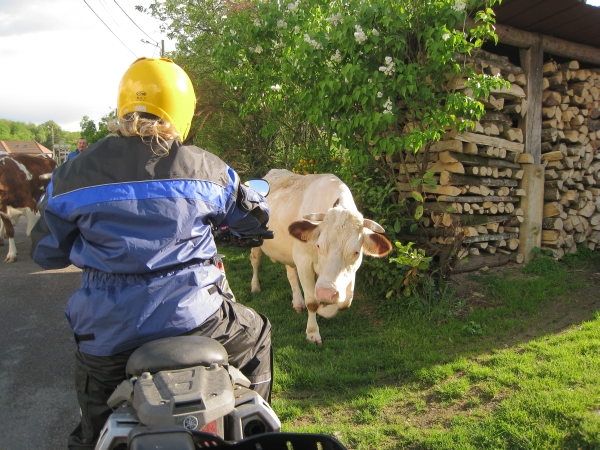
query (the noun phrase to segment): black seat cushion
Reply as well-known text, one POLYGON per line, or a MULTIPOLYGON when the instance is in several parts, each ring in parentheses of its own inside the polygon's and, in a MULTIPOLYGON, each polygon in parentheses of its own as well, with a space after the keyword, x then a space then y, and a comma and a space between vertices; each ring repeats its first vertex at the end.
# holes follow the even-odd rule
POLYGON ((208 337, 196 336, 177 336, 157 340, 144 344, 133 352, 127 363, 126 372, 128 376, 139 376, 145 372, 155 373, 164 370, 174 370, 197 366, 209 366, 213 363, 222 365, 228 363, 228 355, 226 349, 217 341, 208 337))

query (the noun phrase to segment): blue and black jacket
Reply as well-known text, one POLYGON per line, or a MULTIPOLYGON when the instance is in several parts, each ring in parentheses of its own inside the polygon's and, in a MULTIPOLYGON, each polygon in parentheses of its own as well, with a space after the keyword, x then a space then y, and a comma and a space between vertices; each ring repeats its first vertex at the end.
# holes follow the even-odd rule
POLYGON ((238 175, 218 157, 195 146, 183 146, 179 141, 169 142, 169 154, 157 157, 159 147, 138 137, 107 137, 55 170, 45 198, 40 205, 41 218, 32 232, 32 259, 44 269, 63 268, 71 264, 83 269, 81 286, 70 298, 65 313, 82 352, 98 356, 109 356, 138 346, 155 339, 182 334, 199 326, 221 306, 222 298, 216 286, 224 274, 210 262, 217 252, 210 224, 229 226, 233 235, 240 237, 254 237, 268 227, 268 207, 262 196, 240 184, 238 175))

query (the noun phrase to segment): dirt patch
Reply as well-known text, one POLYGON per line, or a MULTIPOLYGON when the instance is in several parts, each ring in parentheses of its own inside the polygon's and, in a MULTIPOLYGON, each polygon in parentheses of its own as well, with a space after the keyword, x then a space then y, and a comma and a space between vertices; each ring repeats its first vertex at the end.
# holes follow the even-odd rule
MULTIPOLYGON (((504 339, 504 345, 509 346, 517 342, 526 342, 543 335, 557 333, 571 326, 582 322, 591 320, 595 317, 596 311, 600 310, 600 262, 594 262, 582 268, 568 268, 569 273, 573 274, 573 280, 582 281, 584 286, 573 290, 572 295, 567 300, 561 299, 552 299, 538 307, 537 320, 529 323, 526 329, 516 330, 504 339)), ((478 275, 487 274, 506 275, 511 278, 516 279, 526 276, 521 272, 523 265, 511 264, 482 271, 452 275, 448 281, 452 288, 456 290, 457 297, 465 300, 466 310, 482 307, 488 307, 488 301, 484 298, 485 287, 481 279, 478 275)))

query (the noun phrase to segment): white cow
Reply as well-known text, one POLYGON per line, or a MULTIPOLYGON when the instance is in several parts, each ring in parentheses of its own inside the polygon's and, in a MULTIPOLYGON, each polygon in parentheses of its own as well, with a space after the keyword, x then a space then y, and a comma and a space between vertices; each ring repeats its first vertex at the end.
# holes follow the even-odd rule
POLYGON ((298 175, 286 170, 273 169, 264 178, 271 184, 271 190, 267 198, 271 214, 269 226, 276 236, 273 240, 265 240, 262 247, 252 249, 250 258, 253 265, 252 292, 260 291, 258 272, 263 251, 273 261, 285 264, 293 295, 292 306, 300 314, 305 306, 309 312, 305 338, 318 344, 322 343, 316 318, 316 313, 326 318, 332 318, 341 310, 349 308, 352 302, 356 272, 362 261, 363 254, 378 257, 386 256, 393 247, 383 234, 384 230, 379 224, 364 218, 357 209, 349 189, 337 176, 329 174, 309 175, 298 175))

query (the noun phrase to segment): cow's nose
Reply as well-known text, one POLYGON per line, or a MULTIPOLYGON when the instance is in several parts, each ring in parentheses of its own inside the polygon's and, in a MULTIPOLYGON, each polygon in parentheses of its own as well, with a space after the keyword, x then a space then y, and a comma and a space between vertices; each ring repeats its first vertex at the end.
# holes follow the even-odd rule
POLYGON ((339 293, 336 289, 330 288, 316 288, 316 297, 318 301, 333 303, 337 302, 339 297, 339 293))

